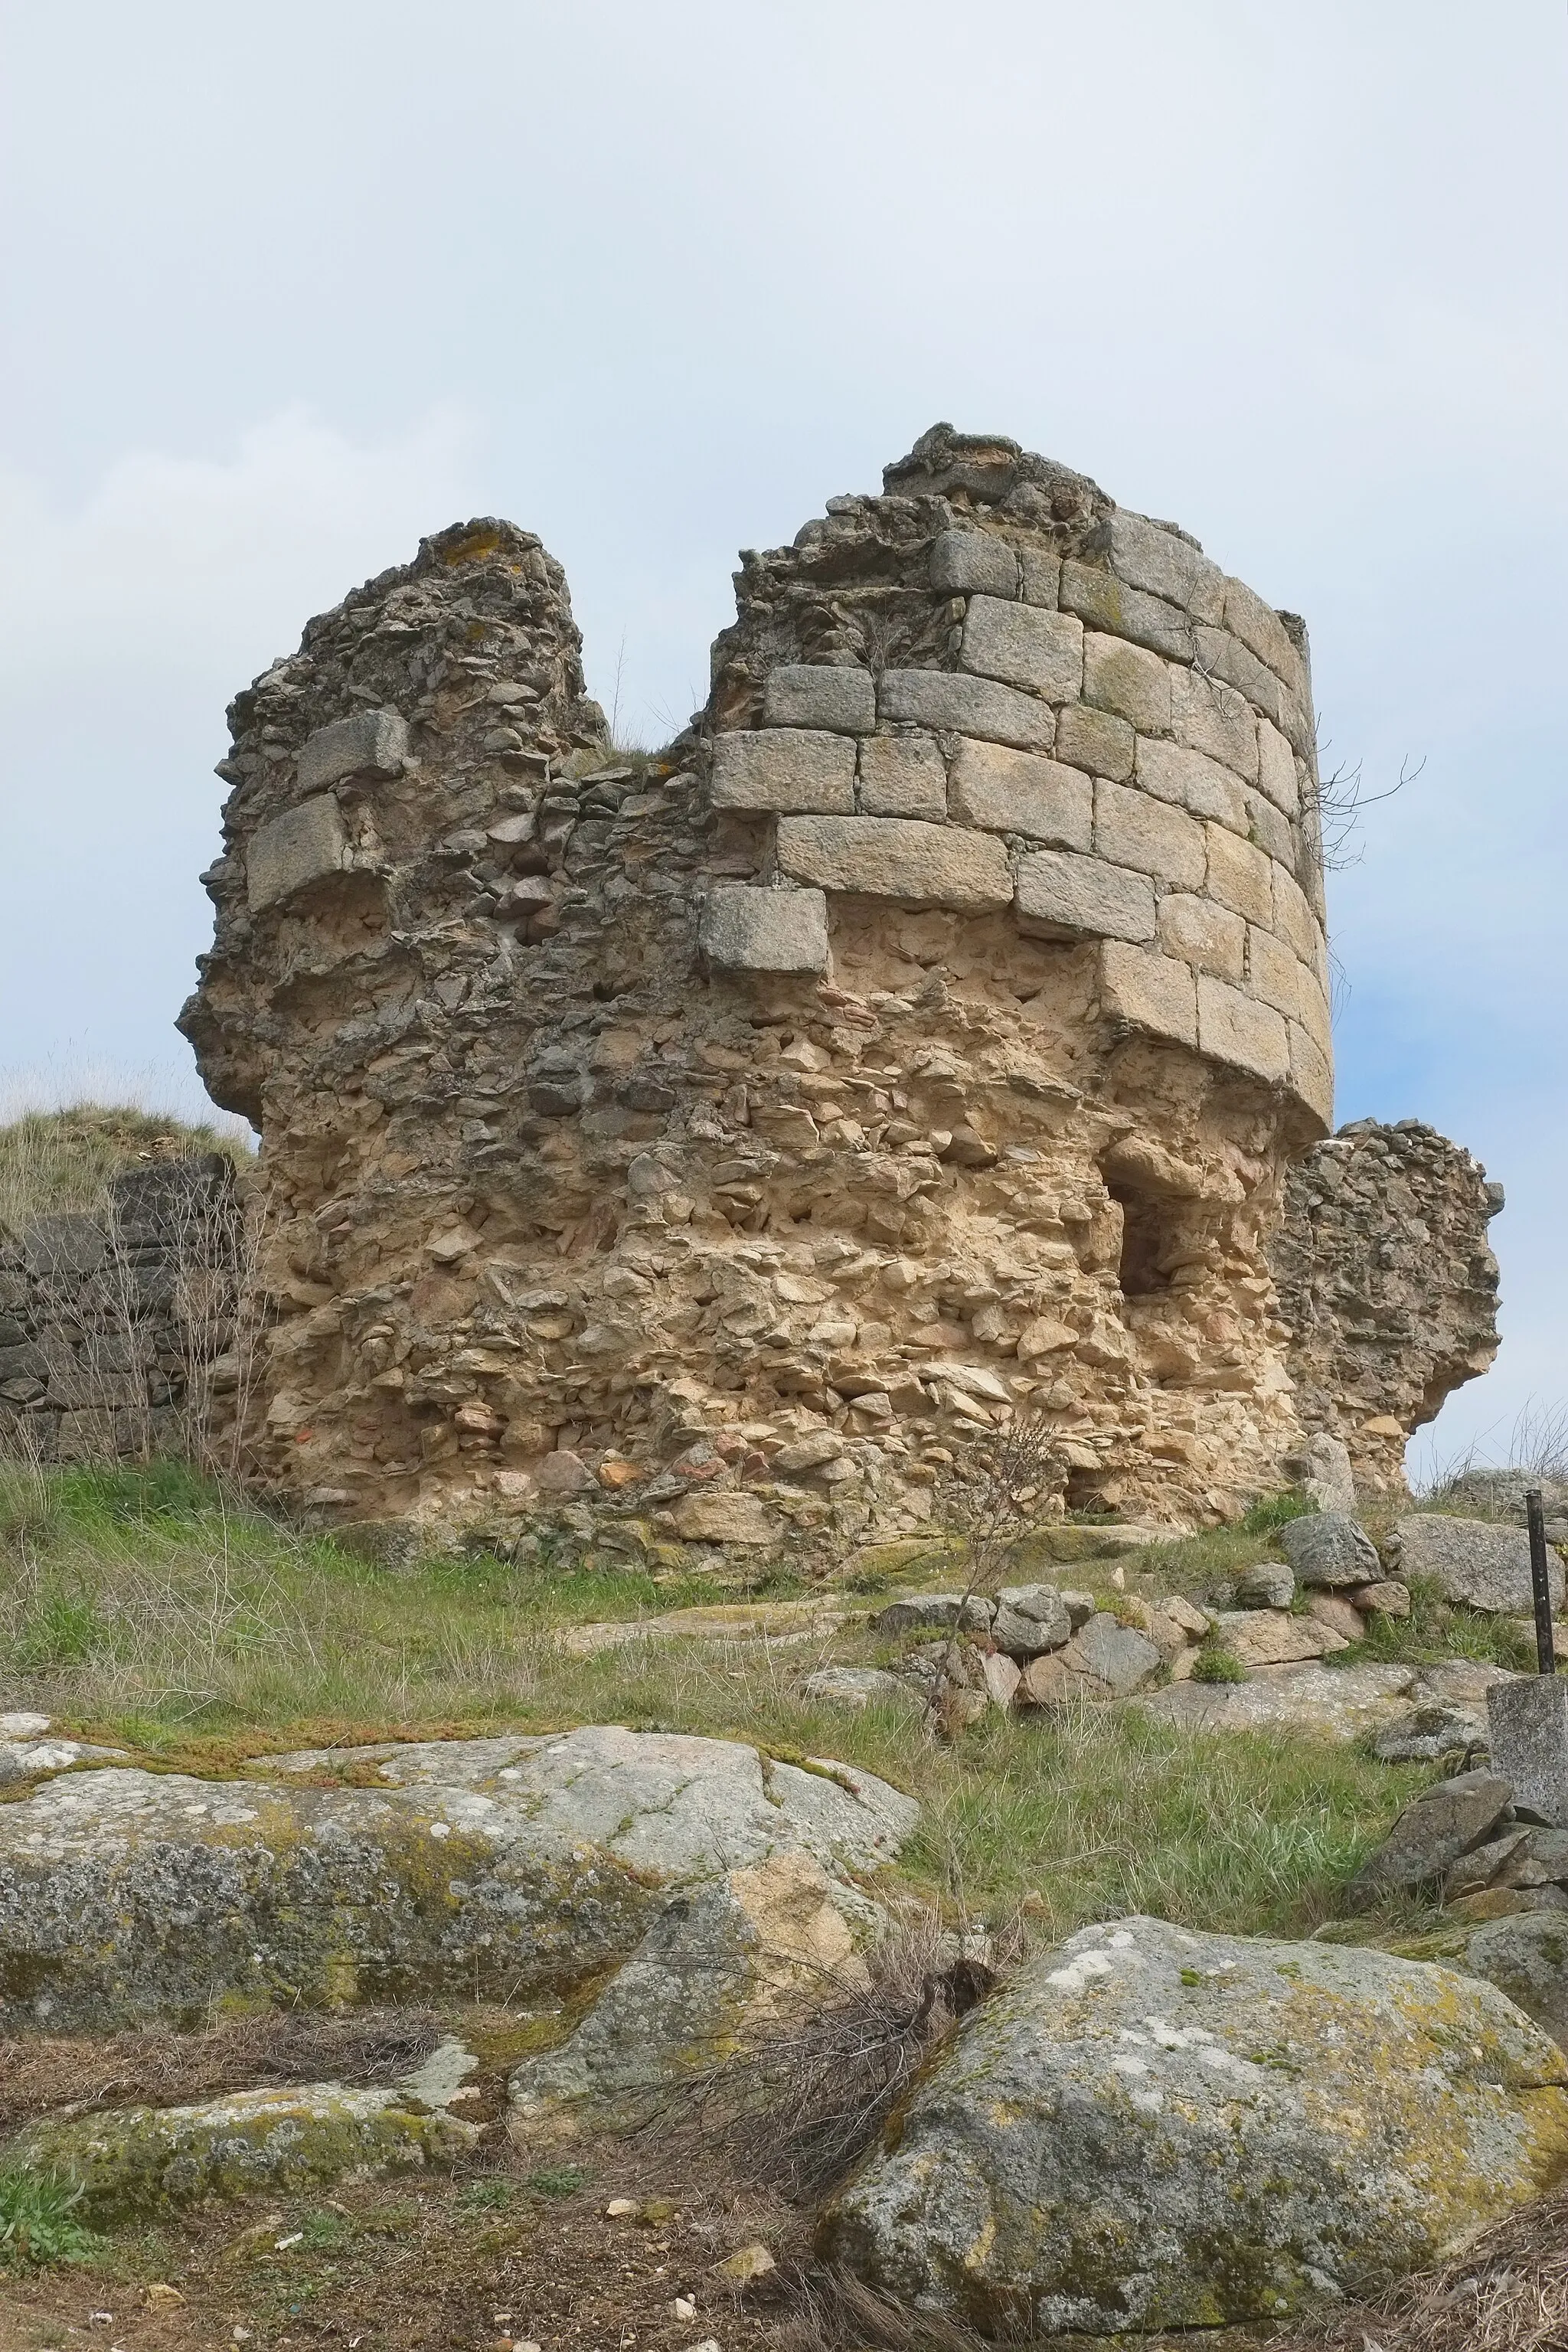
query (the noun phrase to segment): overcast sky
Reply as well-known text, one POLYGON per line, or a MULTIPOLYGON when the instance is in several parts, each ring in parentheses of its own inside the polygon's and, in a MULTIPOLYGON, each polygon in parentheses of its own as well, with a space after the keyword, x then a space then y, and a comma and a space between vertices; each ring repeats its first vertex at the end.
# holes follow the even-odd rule
POLYGON ((0 11, 5 366, 0 371, 0 1094, 80 1090, 203 1100, 173 1022, 210 928, 196 874, 216 852, 226 698, 298 639, 302 622, 450 519, 494 511, 540 531, 568 569, 594 688, 630 731, 657 741, 700 703, 738 548, 783 542, 835 492, 861 490, 934 419, 1004 433, 1093 476, 1122 503, 1183 522, 1226 568, 1310 621, 1322 738, 1377 790, 1424 759, 1419 782, 1367 814, 1361 863, 1331 883, 1341 1118, 1423 1117, 1469 1146, 1503 1181, 1504 1346, 1498 1369, 1446 1409, 1436 1444, 1502 1443, 1521 1402, 1567 1401, 1564 1049, 1568 853, 1563 819, 1564 205, 1568 16, 1563 1, 1279 1, 883 0, 473 0, 447 12, 393 0, 270 0, 265 8, 13 0, 0 11))

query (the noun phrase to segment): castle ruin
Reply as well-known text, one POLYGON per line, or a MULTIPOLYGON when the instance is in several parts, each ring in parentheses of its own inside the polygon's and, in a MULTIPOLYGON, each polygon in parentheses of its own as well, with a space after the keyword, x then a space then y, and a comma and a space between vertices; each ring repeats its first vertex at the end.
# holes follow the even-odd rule
POLYGON ((530 533, 489 519, 441 531, 324 616, 232 706, 224 854, 207 874, 216 935, 182 1021, 212 1097, 260 1129, 262 1241, 272 1313, 255 1436, 266 1480, 326 1521, 514 1528, 564 1507, 658 1536, 762 1545, 918 1529, 956 1441, 1029 1411, 1054 1431, 1070 1507, 1185 1525, 1222 1520, 1328 1449, 1371 1487, 1398 1486, 1404 1438, 1495 1352, 1495 1274, 1484 1226, 1501 1199, 1466 1154, 1415 1125, 1331 1137, 1332 1078, 1312 699, 1305 626, 1222 572, 1183 530, 1123 510, 1090 481, 1001 440, 935 428, 886 474, 882 496, 834 498, 787 549, 744 554, 705 710, 663 755, 618 758, 587 695, 563 572, 530 533))

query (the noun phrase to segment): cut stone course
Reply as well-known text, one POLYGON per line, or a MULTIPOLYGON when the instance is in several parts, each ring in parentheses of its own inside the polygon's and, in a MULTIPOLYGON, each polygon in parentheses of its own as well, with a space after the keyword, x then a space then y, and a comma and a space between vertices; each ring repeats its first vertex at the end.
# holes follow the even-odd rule
POLYGON ((1100 996, 1108 1017, 1194 1047, 1198 1043, 1196 981, 1191 967, 1176 959, 1149 952, 1109 939, 1100 950, 1100 996))
POLYGON ((1047 704, 1008 686, 989 679, 935 670, 889 671, 884 673, 879 688, 879 710, 882 719, 965 734, 1026 750, 1050 751, 1054 743, 1055 716, 1047 704))
POLYGON ((1114 864, 1141 870, 1187 888, 1202 888, 1206 868, 1204 828, 1184 814, 1131 789, 1102 780, 1096 782, 1094 801, 1094 846, 1098 855, 1114 864))
POLYGON ((247 900, 251 912, 259 913, 310 885, 343 870, 348 862, 348 835, 336 800, 329 793, 321 793, 300 803, 259 829, 251 842, 247 861, 247 900))
POLYGON ((296 767, 296 790, 301 797, 354 775, 396 776, 409 749, 409 730, 404 715, 393 707, 359 711, 314 730, 300 748, 296 767))
POLYGON ((826 898, 821 891, 810 889, 761 889, 744 885, 716 889, 703 913, 699 935, 702 950, 714 964, 738 971, 815 972, 825 971, 828 960, 828 932, 826 898))
POLYGON ((1247 929, 1241 919, 1205 898, 1188 893, 1168 892, 1158 902, 1158 937, 1162 950, 1222 979, 1240 982, 1245 964, 1247 929))
POLYGON ((857 732, 868 731, 875 724, 875 685, 869 670, 815 665, 781 665, 769 675, 763 699, 763 728, 790 727, 857 732))
POLYGON ((1137 738, 1131 726, 1126 720, 1080 704, 1064 707, 1058 714, 1055 751, 1058 760, 1115 782, 1125 782, 1133 772, 1137 738))
POLYGON ((711 791, 715 808, 847 814, 854 812, 855 744, 838 734, 797 727, 721 735, 714 745, 711 791))
POLYGON ((946 767, 938 746, 929 736, 910 734, 869 735, 860 744, 858 763, 860 811, 868 814, 907 817, 940 822, 947 815, 948 786, 946 767))
POLYGON ((1170 660, 1191 661, 1194 651, 1192 625, 1186 614, 1163 599, 1128 586, 1105 571, 1064 560, 1059 593, 1063 608, 1079 615, 1087 627, 1130 641, 1170 660))
POLYGON ((1289 1041, 1285 1022, 1279 1013, 1205 972, 1197 977, 1197 1018, 1199 1048, 1217 1060, 1226 1061, 1276 1085, 1288 1079, 1290 1068, 1289 1041))
POLYGON ((1083 666, 1083 626, 1073 615, 979 595, 971 598, 963 631, 962 656, 965 667, 977 674, 1033 690, 1058 703, 1077 702, 1081 688, 1083 666))
POLYGON ((1215 820, 1232 831, 1246 835, 1247 825, 1245 794, 1234 776, 1205 754, 1170 741, 1144 739, 1138 744, 1136 768, 1139 787, 1159 799, 1180 805, 1195 816, 1215 820))
POLYGON ((1083 700, 1123 719, 1141 733, 1169 733, 1172 709, 1171 673, 1163 660, 1120 637, 1089 630, 1084 638, 1083 700))
POLYGON ((1089 851, 1093 834, 1093 786, 1079 771, 1041 756, 966 740, 961 740, 949 779, 949 806, 954 818, 966 824, 1000 833, 1016 834, 1065 849, 1089 851))
POLYGON ((930 563, 931 585, 939 593, 950 594, 981 594, 1001 597, 1016 597, 1019 583, 1017 556, 1006 541, 987 532, 954 528, 940 531, 932 543, 930 563))
POLYGON ((900 819, 787 817, 780 822, 778 840, 779 863, 784 873, 822 888, 893 898, 910 903, 978 912, 1007 906, 1013 898, 1013 881, 1003 845, 986 835, 900 819))
POLYGON ((1112 571, 1125 583, 1184 609, 1196 619, 1217 624, 1223 617, 1226 583, 1223 573, 1193 541, 1123 510, 1118 510, 1110 520, 1110 559, 1112 571))
POLYGON ((1156 919, 1153 883, 1146 877, 1091 857, 1046 851, 1026 855, 1018 864, 1016 907, 1021 929, 1048 937, 1097 937, 1144 943, 1154 937, 1156 919))

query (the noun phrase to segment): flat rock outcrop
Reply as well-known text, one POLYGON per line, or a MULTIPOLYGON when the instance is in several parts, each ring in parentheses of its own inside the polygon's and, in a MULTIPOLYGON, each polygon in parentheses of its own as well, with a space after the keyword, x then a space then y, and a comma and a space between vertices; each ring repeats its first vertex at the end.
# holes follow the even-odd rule
MULTIPOLYGON (((244 1780, 211 1781, 128 1768, 68 1772, 0 1808, 0 2033, 86 2031, 205 2017, 216 2000, 321 2009, 362 2002, 495 1999, 538 2012, 540 2050, 554 2053, 550 2101, 651 2078, 710 2040, 795 1968, 847 1967, 880 1914, 863 1883, 896 1856, 919 1815, 913 1801, 872 1776, 840 1766, 784 1764, 739 1742, 593 1727, 564 1734, 339 1749, 266 1759, 244 1780)), ((542 2072, 529 2097, 547 2103, 542 2072)))
POLYGON ((875 2285, 919 2307, 951 2312, 984 2330, 1115 2334, 1278 2318, 1327 2296, 1363 2294, 1546 2189, 1568 2160, 1568 2069, 1556 2045, 1490 1985, 1379 1952, 1189 1933, 1152 1918, 1086 1929, 1033 1964, 961 2026, 954 2046, 917 2088, 889 2149, 873 2157, 828 2211, 826 2249, 875 2285))

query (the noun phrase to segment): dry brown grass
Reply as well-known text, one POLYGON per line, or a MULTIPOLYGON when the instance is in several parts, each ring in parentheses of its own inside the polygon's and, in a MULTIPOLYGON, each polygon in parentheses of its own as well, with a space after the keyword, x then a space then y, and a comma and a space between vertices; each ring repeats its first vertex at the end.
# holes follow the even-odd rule
POLYGON ((1290 2351, 1375 2352, 1564 2352, 1568 2345, 1568 2189, 1530 2205, 1487 2231, 1446 2263, 1409 2278, 1372 2306, 1345 2315, 1321 2334, 1297 2338, 1290 2351))
POLYGON ((287 2013, 226 2019, 200 2032, 132 2031, 94 2038, 33 2036, 0 2042, 0 2134, 15 2131, 34 2117, 68 2108, 80 2113, 110 2105, 173 2105, 246 2089, 330 2081, 365 2084, 394 2082, 415 2067, 439 2040, 439 2031, 430 2015, 420 2011, 368 2010, 330 2015, 287 2013))

